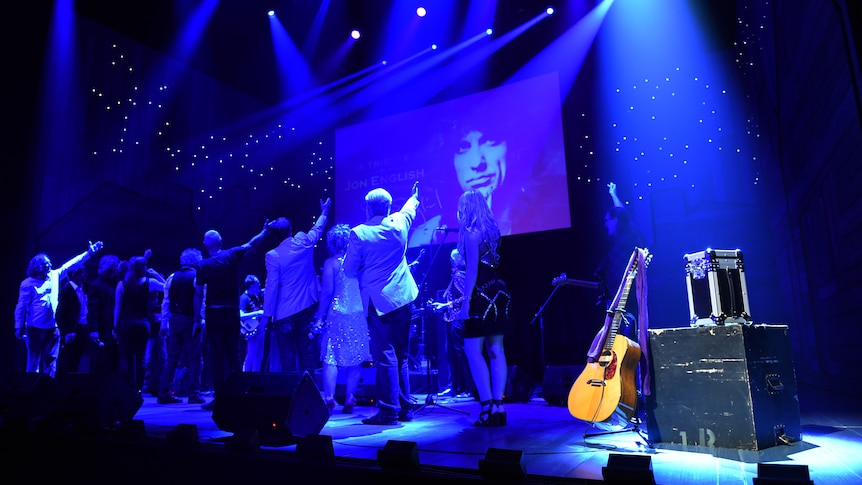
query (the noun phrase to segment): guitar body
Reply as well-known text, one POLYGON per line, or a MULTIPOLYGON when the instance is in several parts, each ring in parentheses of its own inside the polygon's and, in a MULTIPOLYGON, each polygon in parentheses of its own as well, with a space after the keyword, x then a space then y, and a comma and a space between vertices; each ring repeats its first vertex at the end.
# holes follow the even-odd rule
POLYGON ((245 337, 249 337, 253 336, 257 333, 260 323, 260 317, 253 317, 245 320, 241 320, 241 328, 240 326, 241 335, 245 337))
POLYGON ((641 350, 638 344, 624 336, 618 335, 614 340, 611 350, 604 351, 596 362, 588 363, 569 391, 567 404, 570 414, 577 419, 590 422, 601 422, 609 420, 616 410, 628 421, 634 415, 637 402, 636 373, 641 354, 641 350))

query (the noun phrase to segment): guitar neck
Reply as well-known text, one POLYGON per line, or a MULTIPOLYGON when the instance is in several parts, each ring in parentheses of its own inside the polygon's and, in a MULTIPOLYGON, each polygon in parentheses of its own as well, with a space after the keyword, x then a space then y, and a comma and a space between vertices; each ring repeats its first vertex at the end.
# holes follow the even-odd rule
POLYGON ((598 282, 566 278, 564 279, 560 279, 554 280, 553 284, 558 285, 567 285, 580 287, 585 288, 598 290, 600 286, 598 282))
POLYGON ((636 264, 627 275, 625 280, 619 301, 615 309, 613 310, 614 314, 612 323, 604 348, 606 351, 610 351, 613 347, 615 338, 618 332, 620 321, 625 311, 628 295, 637 270, 636 264))

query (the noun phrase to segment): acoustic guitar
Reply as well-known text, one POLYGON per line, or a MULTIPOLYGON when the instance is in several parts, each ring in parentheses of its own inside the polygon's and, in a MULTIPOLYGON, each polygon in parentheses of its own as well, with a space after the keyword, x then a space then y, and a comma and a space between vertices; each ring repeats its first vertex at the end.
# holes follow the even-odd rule
POLYGON ((638 249, 636 249, 625 278, 621 285, 620 295, 613 314, 613 320, 603 346, 603 350, 596 361, 588 363, 569 391, 567 402, 569 412, 575 418, 592 423, 608 421, 616 411, 617 416, 629 421, 635 413, 637 401, 636 371, 641 355, 640 345, 623 335, 617 335, 620 322, 623 316, 629 291, 638 270, 638 249))

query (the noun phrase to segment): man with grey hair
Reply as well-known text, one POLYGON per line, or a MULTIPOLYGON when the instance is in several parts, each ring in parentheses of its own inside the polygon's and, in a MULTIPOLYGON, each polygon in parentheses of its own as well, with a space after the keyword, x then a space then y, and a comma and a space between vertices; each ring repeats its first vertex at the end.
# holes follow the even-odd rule
POLYGON ((411 397, 407 362, 412 311, 412 302, 418 297, 418 288, 406 260, 408 236, 419 205, 418 182, 415 182, 410 195, 399 212, 391 213, 392 196, 383 188, 372 189, 365 197, 367 221, 352 228, 343 267, 346 276, 358 278, 363 305, 368 319, 371 352, 376 368, 376 396, 379 411, 374 416, 362 420, 363 424, 382 425, 394 425, 401 421, 410 421, 413 417, 413 403, 411 397))
POLYGON ((210 230, 205 233, 203 243, 209 256, 201 261, 196 274, 196 287, 193 316, 199 320, 205 299, 204 317, 209 345, 209 353, 204 355, 204 365, 211 367, 213 380, 214 400, 201 405, 204 409, 211 410, 222 386, 231 372, 238 372, 241 368, 239 360, 239 343, 240 331, 239 296, 242 292, 239 271, 239 263, 246 254, 260 245, 271 228, 271 223, 267 220, 262 230, 243 245, 222 250, 222 238, 218 231, 210 230))

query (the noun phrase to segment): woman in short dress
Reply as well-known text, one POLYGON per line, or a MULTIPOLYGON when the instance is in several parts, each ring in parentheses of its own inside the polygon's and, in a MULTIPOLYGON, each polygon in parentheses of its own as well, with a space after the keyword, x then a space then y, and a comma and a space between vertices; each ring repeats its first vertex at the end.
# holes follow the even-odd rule
POLYGON ((345 401, 341 411, 345 414, 352 414, 356 401, 355 393, 358 387, 362 362, 371 361, 368 327, 361 299, 358 280, 347 276, 341 269, 350 234, 350 227, 346 224, 336 224, 327 233, 327 242, 331 255, 324 263, 322 274, 322 287, 318 310, 315 316, 315 328, 321 332, 321 358, 323 365, 323 384, 325 401, 331 413, 337 404, 334 398, 338 371, 342 369, 346 372, 345 401))
POLYGON ((501 240, 500 230, 482 194, 474 189, 462 194, 459 200, 457 218, 460 226, 458 250, 466 258, 466 270, 464 294, 469 296, 469 305, 462 305, 460 317, 464 320, 464 347, 481 406, 479 417, 473 426, 502 426, 506 424, 506 415, 502 403, 507 377, 507 363, 504 351, 504 334, 510 330, 510 295, 505 282, 500 275, 500 256, 498 251, 501 240), (489 360, 485 360, 482 349, 487 349, 489 360))

